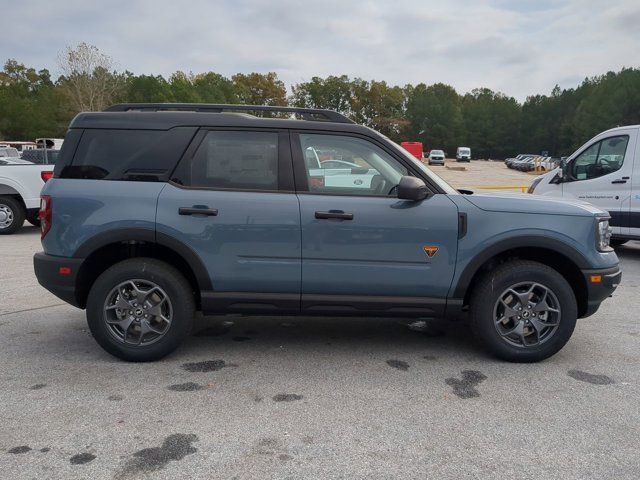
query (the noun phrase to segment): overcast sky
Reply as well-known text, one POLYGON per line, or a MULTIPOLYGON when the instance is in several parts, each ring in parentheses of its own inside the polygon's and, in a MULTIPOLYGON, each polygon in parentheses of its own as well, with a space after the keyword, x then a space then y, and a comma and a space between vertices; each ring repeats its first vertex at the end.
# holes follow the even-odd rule
POLYGON ((481 85, 523 99, 531 93, 549 93, 556 83, 563 87, 577 86, 585 77, 640 64, 640 1, 538 0, 437 1, 263 0, 186 1, 167 0, 120 0, 95 2, 83 0, 36 1, 24 0, 0 0, 4 18, 0 32, 0 62, 12 57, 34 68, 48 68, 57 75, 56 56, 65 46, 87 41, 113 57, 119 68, 139 73, 168 75, 177 70, 198 72, 215 71, 227 76, 238 73, 275 71, 288 85, 315 77, 341 74, 385 81, 395 85, 443 82, 453 85, 461 94, 481 85))

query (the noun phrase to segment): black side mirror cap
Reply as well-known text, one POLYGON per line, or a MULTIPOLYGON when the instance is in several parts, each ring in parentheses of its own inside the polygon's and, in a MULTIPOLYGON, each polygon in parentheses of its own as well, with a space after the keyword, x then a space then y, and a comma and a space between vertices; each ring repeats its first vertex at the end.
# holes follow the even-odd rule
POLYGON ((398 198, 406 200, 417 201, 423 200, 429 196, 429 191, 424 181, 416 177, 410 176, 402 176, 398 185, 398 198))

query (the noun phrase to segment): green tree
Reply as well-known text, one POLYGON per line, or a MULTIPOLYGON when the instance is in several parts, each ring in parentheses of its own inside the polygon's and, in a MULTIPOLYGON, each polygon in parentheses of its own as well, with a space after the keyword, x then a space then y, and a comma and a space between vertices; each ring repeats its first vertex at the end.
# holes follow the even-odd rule
POLYGON ((463 128, 461 108, 461 99, 453 87, 440 83, 429 86, 420 84, 408 90, 406 109, 406 117, 409 122, 408 126, 405 130, 405 136, 409 139, 423 142, 425 149, 443 149, 451 156, 458 146, 463 145, 466 140, 463 128))
POLYGON ((288 104, 287 99, 287 92, 284 83, 280 80, 275 72, 270 72, 266 74, 255 73, 245 74, 237 74, 232 77, 234 87, 239 103, 251 105, 262 105, 285 106, 288 104))

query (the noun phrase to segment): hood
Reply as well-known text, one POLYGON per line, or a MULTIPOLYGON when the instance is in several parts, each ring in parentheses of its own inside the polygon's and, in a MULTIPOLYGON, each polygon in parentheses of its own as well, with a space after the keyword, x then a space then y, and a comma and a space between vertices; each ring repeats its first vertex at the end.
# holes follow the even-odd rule
POLYGON ((589 203, 577 200, 556 199, 528 194, 515 194, 503 193, 501 194, 473 194, 464 198, 480 209, 487 211, 514 213, 542 214, 561 215, 583 216, 608 215, 608 213, 600 209, 589 203))

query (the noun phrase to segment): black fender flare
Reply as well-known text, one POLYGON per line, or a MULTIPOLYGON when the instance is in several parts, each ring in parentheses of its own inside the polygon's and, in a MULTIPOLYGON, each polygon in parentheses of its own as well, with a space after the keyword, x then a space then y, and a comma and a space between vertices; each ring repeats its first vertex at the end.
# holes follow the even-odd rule
POLYGON ((529 234, 500 240, 483 250, 470 260, 458 278, 457 283, 452 286, 453 293, 451 297, 457 299, 463 299, 472 280, 480 268, 489 260, 497 255, 516 248, 542 248, 553 251, 565 257, 573 263, 580 269, 586 269, 590 268, 590 264, 583 254, 572 246, 560 240, 540 234, 529 234))
POLYGON ((73 256, 75 258, 86 258, 98 249, 113 243, 134 241, 160 245, 174 251, 183 258, 193 271, 200 290, 213 290, 211 278, 200 256, 189 246, 172 236, 167 234, 144 228, 120 228, 98 234, 85 241, 76 251, 73 256))

